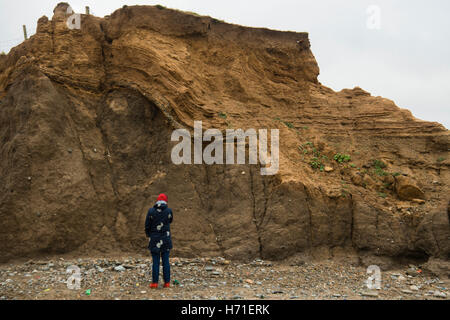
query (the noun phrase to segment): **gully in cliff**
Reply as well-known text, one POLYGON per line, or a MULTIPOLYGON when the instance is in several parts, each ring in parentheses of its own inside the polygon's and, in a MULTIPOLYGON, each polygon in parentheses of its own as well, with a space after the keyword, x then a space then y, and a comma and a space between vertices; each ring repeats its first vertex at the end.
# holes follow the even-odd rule
MULTIPOLYGON (((248 129, 245 131, 241 129, 226 129, 225 140, 221 131, 217 129, 208 129, 203 134, 202 125, 202 121, 194 121, 194 164, 203 164, 203 162, 208 165, 217 164, 224 164, 224 143, 226 147, 225 165, 246 164, 246 138, 248 138, 249 164, 256 165, 258 161, 258 148, 259 150, 259 159, 261 166, 261 175, 274 175, 278 172, 279 166, 279 129, 271 129, 271 141, 270 156, 268 153, 268 144, 267 129, 259 129, 258 132, 254 129, 248 129), (235 140, 237 147, 237 162, 235 162, 235 140), (203 150, 203 142, 210 142, 203 150)), ((172 133, 171 142, 180 142, 173 147, 171 155, 172 162, 177 165, 186 164, 192 164, 191 150, 192 148, 192 141, 190 132, 186 129, 177 129, 172 133)))

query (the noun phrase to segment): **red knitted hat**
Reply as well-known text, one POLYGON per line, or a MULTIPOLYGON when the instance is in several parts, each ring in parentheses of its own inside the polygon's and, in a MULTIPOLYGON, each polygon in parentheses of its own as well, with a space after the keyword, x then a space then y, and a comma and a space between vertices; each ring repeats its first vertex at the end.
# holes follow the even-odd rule
POLYGON ((160 194, 157 199, 157 201, 163 201, 168 202, 168 197, 164 194, 160 194))

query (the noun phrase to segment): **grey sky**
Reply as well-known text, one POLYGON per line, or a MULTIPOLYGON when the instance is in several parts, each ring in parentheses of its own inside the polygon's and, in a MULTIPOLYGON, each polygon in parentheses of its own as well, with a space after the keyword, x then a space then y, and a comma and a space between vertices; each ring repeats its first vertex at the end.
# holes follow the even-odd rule
MULTIPOLYGON (((164 6, 211 16, 232 23, 255 27, 266 27, 271 29, 309 32, 313 51, 321 70, 319 80, 325 85, 337 90, 359 86, 377 96, 382 96, 393 100, 399 107, 410 109, 415 117, 426 120, 440 122, 450 129, 450 20, 448 16, 450 9, 450 1, 444 0, 425 1, 389 0, 322 0, 318 1, 302 0, 253 1, 171 0, 145 1, 115 0, 96 1, 68 0, 75 12, 83 12, 86 5, 90 6, 92 14, 103 16, 111 13, 125 4, 160 4, 164 6), (369 5, 376 5, 380 8, 381 25, 379 30, 369 29, 366 24, 369 15, 366 11, 369 5)), ((0 51, 8 52, 10 48, 23 40, 22 25, 26 23, 29 35, 35 32, 37 19, 44 14, 51 18, 53 9, 59 1, 0 0, 0 51)))

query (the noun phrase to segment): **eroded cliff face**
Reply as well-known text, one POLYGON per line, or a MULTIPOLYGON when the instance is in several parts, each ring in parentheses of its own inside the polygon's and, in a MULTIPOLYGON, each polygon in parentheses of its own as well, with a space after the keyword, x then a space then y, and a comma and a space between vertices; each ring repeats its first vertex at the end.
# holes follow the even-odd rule
POLYGON ((231 25, 213 19, 158 7, 144 6, 125 7, 104 18, 82 15, 80 30, 70 30, 66 25, 65 4, 59 4, 51 21, 44 16, 39 20, 36 34, 0 59, 0 260, 5 261, 15 258, 72 252, 87 254, 118 252, 145 252, 147 241, 142 230, 146 212, 159 192, 167 193, 175 215, 172 230, 175 256, 204 256, 219 255, 237 259, 281 259, 297 254, 321 252, 330 257, 345 252, 384 257, 425 259, 432 257, 448 260, 450 251, 449 204, 450 134, 442 125, 415 119, 409 111, 399 108, 390 100, 373 96, 359 88, 335 92, 317 82, 319 68, 310 49, 307 33, 282 32, 231 25), (261 176, 256 165, 174 165, 171 161, 171 132, 178 127, 192 129, 194 120, 202 120, 204 129, 256 128, 280 129, 280 170, 276 176, 261 176), (351 156, 351 160, 340 163, 333 158, 339 153, 351 156))

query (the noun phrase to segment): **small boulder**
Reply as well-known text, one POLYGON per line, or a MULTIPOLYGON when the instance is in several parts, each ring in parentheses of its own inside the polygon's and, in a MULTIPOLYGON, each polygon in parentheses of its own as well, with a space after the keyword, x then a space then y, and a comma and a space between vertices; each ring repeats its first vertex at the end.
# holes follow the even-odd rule
POLYGON ((422 199, 412 199, 412 202, 419 204, 425 204, 426 201, 422 199))
POLYGON ((404 176, 399 176, 395 177, 395 190, 399 198, 404 200, 423 199, 425 198, 424 192, 418 187, 414 180, 408 177, 404 176))
POLYGON ((442 298, 446 298, 447 294, 446 296, 446 293, 442 292, 435 290, 437 291, 434 291, 433 295, 436 297, 442 298))
POLYGON ((114 270, 118 272, 121 272, 126 271, 125 267, 124 267, 121 265, 114 267, 114 270))
POLYGON ((370 291, 365 291, 367 292, 363 292, 359 295, 363 296, 368 297, 377 297, 379 296, 378 292, 370 291))

